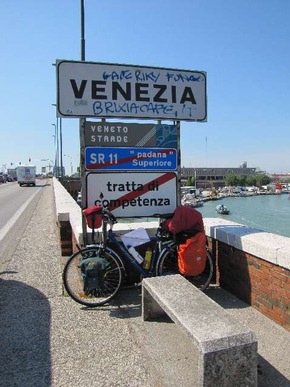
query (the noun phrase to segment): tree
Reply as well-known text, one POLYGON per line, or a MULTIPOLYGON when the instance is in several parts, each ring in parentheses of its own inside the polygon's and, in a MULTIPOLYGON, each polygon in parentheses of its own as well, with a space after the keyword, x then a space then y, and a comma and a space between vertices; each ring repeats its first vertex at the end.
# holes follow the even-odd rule
POLYGON ((187 182, 187 186, 195 186, 195 179, 192 175, 192 177, 188 177, 187 182))
POLYGON ((258 186, 267 185, 269 184, 271 180, 269 176, 266 174, 259 174, 257 175, 256 176, 256 185, 258 186))
POLYGON ((250 175, 246 177, 246 180, 245 185, 248 186, 256 186, 256 182, 257 180, 256 175, 250 175))
POLYGON ((246 176, 244 175, 236 175, 236 179, 237 181, 236 185, 239 186, 244 187, 246 184, 246 176))
POLYGON ((237 186, 238 184, 238 182, 237 175, 233 174, 230 174, 226 176, 225 181, 226 186, 237 186))

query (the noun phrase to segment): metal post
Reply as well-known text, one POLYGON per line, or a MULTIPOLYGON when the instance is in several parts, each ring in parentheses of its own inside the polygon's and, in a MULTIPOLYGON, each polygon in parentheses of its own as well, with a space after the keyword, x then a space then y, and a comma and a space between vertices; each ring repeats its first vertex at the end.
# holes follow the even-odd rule
POLYGON ((84 4, 84 0, 81 0, 81 60, 84 61, 85 61, 85 13, 84 4))
MULTIPOLYGON (((87 190, 86 186, 85 161, 84 156, 85 158, 85 122, 86 122, 85 118, 80 118, 79 123, 80 148, 80 175, 81 179, 82 201, 82 208, 87 208, 87 190)), ((81 61, 85 61, 85 13, 84 0, 81 0, 81 61)), ((85 246, 87 243, 87 229, 86 222, 84 216, 82 216, 82 222, 83 240, 82 242, 85 246)))
POLYGON ((60 176, 62 179, 63 175, 63 163, 62 146, 62 119, 60 116, 59 121, 59 128, 60 144, 60 176))
POLYGON ((50 124, 55 127, 55 134, 53 135, 54 139, 54 147, 55 155, 54 170, 54 174, 57 178, 57 158, 58 154, 57 141, 57 125, 55 124, 50 124))
POLYGON ((177 182, 177 205, 180 206, 181 204, 181 159, 180 140, 180 121, 176 121, 175 124, 177 128, 177 143, 178 161, 177 182))

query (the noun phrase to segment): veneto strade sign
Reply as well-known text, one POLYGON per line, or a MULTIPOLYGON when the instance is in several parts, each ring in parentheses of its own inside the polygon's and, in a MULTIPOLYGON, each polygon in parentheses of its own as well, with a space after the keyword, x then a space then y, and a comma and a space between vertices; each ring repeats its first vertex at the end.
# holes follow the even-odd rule
POLYGON ((74 117, 127 118, 154 119, 197 121, 206 121, 207 117, 206 88, 206 73, 202 71, 196 71, 117 64, 57 60, 56 64, 57 74, 57 116, 62 117, 74 117))
POLYGON ((105 123, 101 122, 97 122, 85 121, 85 146, 95 146, 110 147, 114 146, 123 147, 121 146, 130 147, 149 147, 172 148, 177 148, 177 129, 175 125, 157 124, 149 124, 127 123, 116 122, 112 123, 108 122, 105 123))

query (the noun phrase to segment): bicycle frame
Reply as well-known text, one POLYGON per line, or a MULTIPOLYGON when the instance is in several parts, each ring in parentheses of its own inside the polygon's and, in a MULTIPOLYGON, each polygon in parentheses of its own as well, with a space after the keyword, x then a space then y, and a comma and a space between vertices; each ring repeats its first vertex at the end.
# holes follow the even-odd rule
POLYGON ((107 231, 107 241, 106 246, 110 242, 121 251, 123 255, 121 258, 121 260, 124 256, 126 260, 135 267, 144 278, 152 276, 156 274, 155 271, 157 261, 161 253, 171 247, 174 243, 172 240, 168 241, 162 242, 161 237, 155 236, 150 237, 150 242, 154 242, 154 246, 152 254, 152 257, 149 270, 145 270, 142 266, 143 265, 138 263, 126 248, 123 243, 118 240, 119 236, 114 233, 112 229, 107 231))
POLYGON ((114 222, 110 221, 107 217, 103 217, 102 231, 103 235, 103 246, 107 248, 110 241, 113 245, 113 246, 119 249, 122 253, 121 260, 123 261, 124 259, 136 268, 137 270, 144 278, 154 276, 155 274, 157 261, 162 252, 166 249, 166 250, 174 244, 173 240, 165 241, 162 240, 162 235, 157 231, 156 235, 150 237, 150 242, 155 244, 152 253, 152 257, 149 270, 145 270, 142 266, 142 264, 139 264, 125 246, 122 241, 119 240, 120 236, 113 231, 113 226, 114 222), (108 231, 108 224, 110 227, 108 231))

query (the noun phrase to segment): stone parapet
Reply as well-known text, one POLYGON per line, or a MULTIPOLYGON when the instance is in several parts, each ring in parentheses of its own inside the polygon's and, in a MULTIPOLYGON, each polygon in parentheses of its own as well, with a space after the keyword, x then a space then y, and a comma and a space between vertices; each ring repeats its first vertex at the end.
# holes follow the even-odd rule
MULTIPOLYGON (((225 289, 259 310, 259 311, 290 331, 290 238, 277 235, 218 218, 204 218, 205 231, 210 245, 214 253, 216 260, 218 284, 225 289)), ((53 178, 56 212, 61 236, 71 236, 72 241, 62 241, 62 245, 66 246, 63 255, 69 250, 67 242, 71 243, 72 250, 75 251, 75 243, 82 244, 82 216, 80 207, 57 179, 53 178), (64 232, 60 227, 68 227, 69 224, 72 231, 64 232)), ((154 234, 159 222, 129 222, 123 221, 114 225, 114 230, 121 232, 126 232, 140 227, 145 228, 150 235, 154 234)))
POLYGON ((205 218, 204 221, 207 236, 210 240, 217 257, 217 274, 219 285, 223 288, 259 310, 259 311, 290 331, 290 238, 288 238, 238 224, 230 221, 217 218, 205 218))

